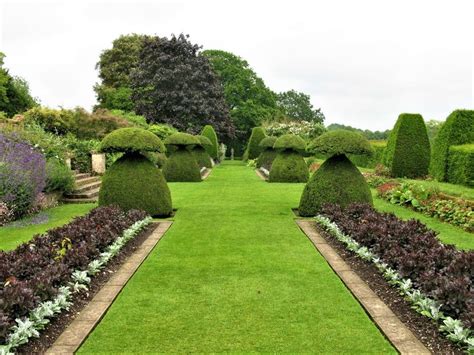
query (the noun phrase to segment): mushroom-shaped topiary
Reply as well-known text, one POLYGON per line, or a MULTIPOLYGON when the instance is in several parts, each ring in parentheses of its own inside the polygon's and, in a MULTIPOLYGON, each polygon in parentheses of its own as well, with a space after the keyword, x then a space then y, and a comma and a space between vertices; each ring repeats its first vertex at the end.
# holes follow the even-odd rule
POLYGON ((251 135, 249 139, 246 151, 248 160, 249 159, 254 159, 258 158, 263 149, 263 148, 259 146, 259 143, 266 137, 265 130, 261 127, 253 127, 251 135))
POLYGON ((199 140, 200 144, 195 146, 192 152, 197 162, 200 167, 212 168, 212 162, 210 157, 207 151, 206 152, 206 147, 212 147, 212 143, 211 142, 207 137, 200 135, 196 136, 199 140))
POLYGON ((214 129, 211 125, 207 125, 203 127, 203 129, 200 135, 207 137, 210 141, 213 144, 210 146, 206 146, 205 148, 209 155, 212 159, 217 159, 218 157, 218 147, 219 145, 217 135, 214 129))
POLYGON ((261 146, 263 150, 262 152, 259 156, 257 162, 257 168, 263 167, 264 168, 268 170, 270 170, 273 162, 276 157, 277 153, 277 152, 273 147, 277 138, 277 137, 270 136, 263 139, 260 143, 260 148, 261 146))
POLYGON ((301 153, 305 151, 305 142, 301 137, 290 134, 286 134, 277 139, 274 144, 274 148, 277 152, 277 155, 272 164, 269 177, 269 182, 289 182, 296 183, 308 181, 309 173, 308 168, 301 153))
POLYGON ((126 210, 135 209, 141 209, 154 216, 169 216, 172 212, 171 194, 166 181, 161 171, 148 159, 141 153, 152 152, 164 152, 165 147, 159 138, 152 133, 138 128, 123 128, 112 132, 105 137, 101 143, 100 150, 107 153, 114 152, 124 152, 125 154, 112 165, 106 172, 103 178, 99 195, 99 205, 106 205, 115 204, 126 210))
POLYGON ((324 204, 337 204, 344 207, 354 202, 373 204, 371 193, 369 188, 363 176, 353 163, 347 158, 346 154, 367 155, 371 155, 373 151, 367 139, 358 133, 344 130, 337 130, 328 132, 315 139, 308 147, 312 151, 330 156, 313 175, 305 187, 300 201, 299 212, 300 216, 313 216, 318 214, 324 204))
POLYGON ((191 151, 194 147, 201 144, 199 139, 192 135, 185 133, 175 133, 165 139, 165 144, 168 149, 169 147, 170 155, 168 159, 167 159, 163 168, 163 172, 168 182, 197 182, 201 181, 200 167, 191 151))

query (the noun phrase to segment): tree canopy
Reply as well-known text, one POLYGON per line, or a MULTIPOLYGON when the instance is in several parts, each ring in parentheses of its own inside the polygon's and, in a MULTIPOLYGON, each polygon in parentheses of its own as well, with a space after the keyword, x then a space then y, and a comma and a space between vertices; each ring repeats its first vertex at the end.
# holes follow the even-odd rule
POLYGON ((364 130, 341 124, 334 123, 327 126, 327 130, 329 131, 338 130, 347 130, 357 132, 361 134, 370 140, 387 140, 389 135, 391 130, 379 131, 364 130))
POLYGON ((277 102, 278 106, 281 110, 285 116, 291 120, 301 121, 305 121, 323 123, 325 117, 321 110, 322 109, 314 109, 310 101, 310 96, 302 92, 298 92, 294 90, 284 92, 277 94, 277 102))
POLYGON ((235 127, 237 140, 245 142, 249 136, 253 127, 259 126, 262 121, 266 119, 271 119, 278 114, 278 108, 276 102, 276 95, 265 85, 263 81, 254 71, 245 60, 231 53, 219 50, 206 50, 201 53, 209 59, 213 69, 218 75, 223 85, 225 98, 230 110, 230 115, 235 127))
POLYGON ((131 74, 132 98, 137 113, 145 116, 149 122, 162 122, 170 124, 179 130, 197 134, 205 124, 211 124, 215 129, 217 134, 221 137, 234 138, 234 125, 230 119, 228 107, 225 100, 223 88, 217 76, 213 71, 207 58, 199 53, 201 47, 190 42, 187 36, 182 34, 177 37, 173 36, 169 39, 165 38, 151 37, 146 38, 140 55, 138 66, 131 74))
POLYGON ((132 111, 134 107, 130 97, 132 92, 130 85, 130 73, 138 66, 139 60, 139 56, 145 40, 149 36, 137 34, 130 34, 128 35, 123 35, 113 41, 112 48, 103 51, 96 66, 99 72, 99 78, 103 81, 99 84, 96 84, 94 88, 99 102, 99 107, 111 109, 119 109, 127 111, 132 111))

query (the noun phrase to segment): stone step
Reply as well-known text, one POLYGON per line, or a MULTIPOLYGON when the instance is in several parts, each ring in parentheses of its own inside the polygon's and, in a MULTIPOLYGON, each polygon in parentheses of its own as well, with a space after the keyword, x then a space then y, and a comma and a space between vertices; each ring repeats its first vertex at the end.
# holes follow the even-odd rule
POLYGON ((88 173, 85 173, 75 172, 74 177, 75 175, 75 179, 79 179, 87 177, 88 177, 92 176, 88 173))
POLYGON ((65 197, 67 199, 82 199, 86 198, 87 199, 91 198, 95 198, 99 195, 100 187, 96 187, 96 188, 87 191, 76 193, 66 194, 65 197))
POLYGON ((88 184, 82 185, 76 188, 72 193, 73 194, 81 193, 98 188, 100 188, 101 184, 101 182, 100 180, 88 184))
POLYGON ((75 182, 76 188, 78 188, 85 185, 96 182, 100 182, 101 181, 99 177, 95 176, 90 176, 88 177, 81 178, 76 180, 75 182))
POLYGON ((61 201, 62 203, 69 204, 89 203, 95 203, 97 202, 97 198, 73 198, 64 198, 61 201))

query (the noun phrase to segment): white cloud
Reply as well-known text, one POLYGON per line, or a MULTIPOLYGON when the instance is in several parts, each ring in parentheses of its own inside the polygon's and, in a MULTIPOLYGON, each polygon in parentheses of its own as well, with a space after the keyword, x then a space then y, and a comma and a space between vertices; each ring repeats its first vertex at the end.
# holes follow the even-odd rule
POLYGON ((278 91, 297 89, 311 94, 314 105, 323 109, 328 123, 337 122, 364 128, 379 129, 390 128, 400 112, 419 112, 427 119, 443 119, 455 108, 472 106, 473 73, 471 4, 469 0, 441 1, 377 1, 373 0, 351 1, 216 1, 75 1, 7 1, 3 3, 0 50, 7 54, 6 65, 14 74, 23 76, 29 81, 33 92, 45 105, 70 107, 78 105, 90 108, 96 103, 92 86, 97 80, 96 64, 100 51, 111 46, 112 40, 122 34, 134 32, 168 36, 172 33, 189 33, 192 41, 211 49, 222 49, 244 57, 272 89, 278 91))

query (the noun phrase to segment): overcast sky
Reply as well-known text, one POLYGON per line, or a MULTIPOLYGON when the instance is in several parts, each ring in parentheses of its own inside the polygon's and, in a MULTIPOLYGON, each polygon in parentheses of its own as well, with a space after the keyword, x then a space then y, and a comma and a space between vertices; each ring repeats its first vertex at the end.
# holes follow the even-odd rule
POLYGON ((418 112, 428 119, 443 120, 455 108, 474 108, 473 82, 474 10, 473 0, 347 1, 256 1, 201 1, 74 1, 38 1, 0 0, 0 50, 6 54, 5 65, 12 74, 24 77, 30 84, 33 95, 39 97, 43 105, 69 107, 82 106, 90 110, 95 103, 93 86, 98 80, 95 65, 102 50, 111 47, 112 40, 120 35, 134 32, 164 36, 182 33, 190 34, 191 41, 209 49, 222 49, 243 57, 272 90, 279 92, 293 89, 310 94, 314 105, 322 108, 328 124, 336 122, 373 130, 391 128, 400 112, 418 112))

